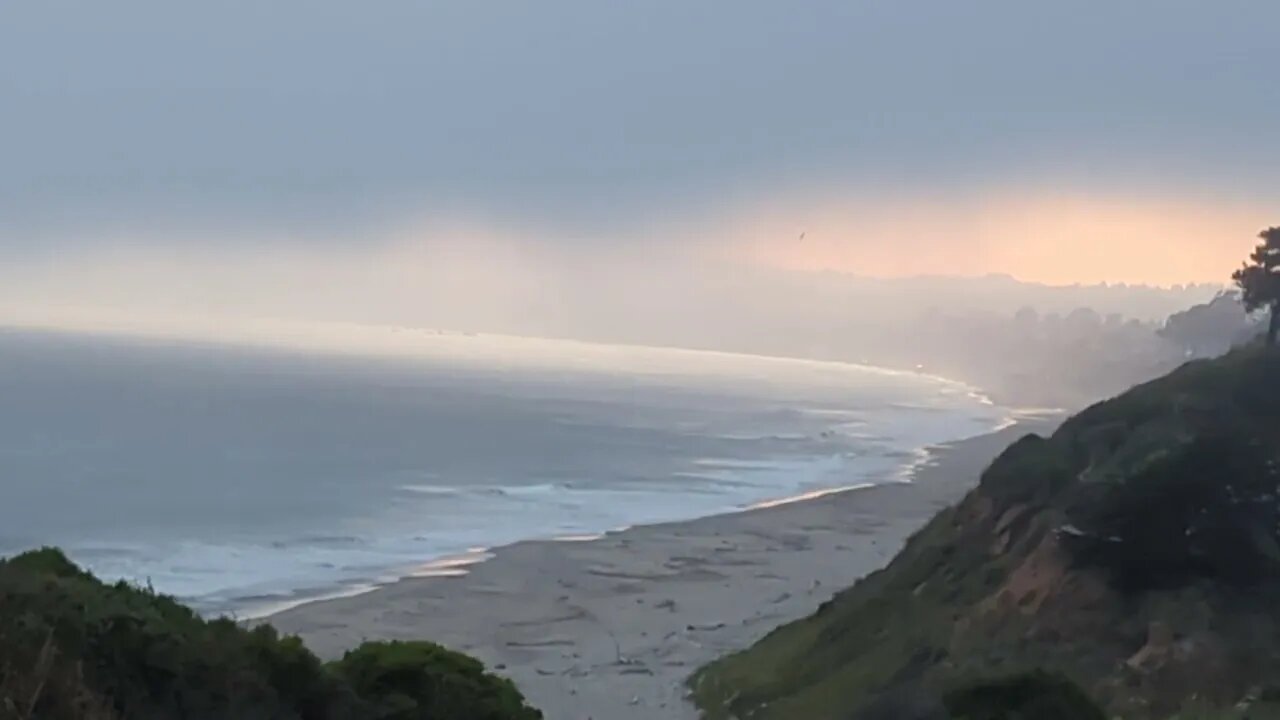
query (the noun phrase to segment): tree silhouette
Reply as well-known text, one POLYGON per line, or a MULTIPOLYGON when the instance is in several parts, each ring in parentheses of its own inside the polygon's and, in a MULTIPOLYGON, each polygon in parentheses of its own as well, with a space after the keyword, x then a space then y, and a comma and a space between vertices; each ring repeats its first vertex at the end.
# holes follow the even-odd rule
POLYGON ((1280 329, 1280 227, 1271 227, 1258 234, 1262 242, 1258 244, 1247 263, 1233 274, 1232 278, 1242 291, 1242 302, 1250 312, 1266 307, 1269 313, 1267 340, 1268 346, 1274 346, 1280 329))

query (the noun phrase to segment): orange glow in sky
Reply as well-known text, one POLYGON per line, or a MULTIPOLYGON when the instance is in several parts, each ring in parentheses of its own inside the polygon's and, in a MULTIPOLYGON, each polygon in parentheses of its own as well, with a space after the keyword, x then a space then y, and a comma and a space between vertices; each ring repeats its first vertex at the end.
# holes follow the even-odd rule
POLYGON ((735 228, 732 236, 744 241, 753 260, 764 264, 802 270, 831 270, 869 276, 956 275, 1009 274, 1024 280, 1052 284, 1115 282, 1162 285, 1198 282, 1227 282, 1231 272, 1246 258, 1260 229, 1280 222, 1280 214, 1259 206, 1190 199, 1102 198, 1079 195, 1010 195, 965 200, 911 199, 820 203, 813 206, 772 209, 735 228))

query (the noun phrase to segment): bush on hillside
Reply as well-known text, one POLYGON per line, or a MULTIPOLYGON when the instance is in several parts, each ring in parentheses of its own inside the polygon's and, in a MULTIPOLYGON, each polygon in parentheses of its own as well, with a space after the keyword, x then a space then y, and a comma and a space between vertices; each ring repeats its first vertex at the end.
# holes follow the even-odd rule
POLYGON ((922 688, 914 686, 902 686, 881 693, 864 708, 853 715, 853 720, 951 720, 948 712, 940 698, 922 688))
POLYGON ((527 707, 518 691, 510 681, 486 674, 481 663, 466 656, 426 642, 369 642, 348 653, 333 668, 360 697, 371 703, 377 718, 388 720, 414 720, 420 718, 466 718, 470 720, 538 720, 542 714, 527 707))
POLYGON ((956 689, 945 696, 944 703, 953 720, 1107 720, 1107 716, 1080 687, 1064 676, 1037 671, 994 680, 979 682, 956 689))
POLYGON ((246 630, 229 619, 205 620, 171 598, 123 583, 108 586, 74 565, 58 550, 44 549, 0 561, 0 720, 126 720, 136 718, 343 720, 369 718, 413 720, 531 720, 541 715, 527 707, 510 683, 486 674, 478 662, 427 643, 401 643, 392 652, 379 644, 360 649, 340 662, 326 667, 295 637, 281 637, 268 625, 246 630), (395 705, 397 713, 387 714, 394 695, 415 701, 395 705))
POLYGON ((1221 427, 1167 451, 1123 482, 1098 484, 1070 514, 1084 534, 1068 543, 1079 560, 1106 568, 1118 586, 1130 590, 1178 587, 1200 576, 1238 584, 1252 584, 1274 576, 1280 568, 1280 459, 1264 440, 1241 428, 1221 427))
POLYGON ((1063 675, 1036 670, 1029 672, 962 684, 940 697, 920 686, 906 685, 881 693, 869 704, 854 716, 854 720, 1106 720, 1106 715, 1080 687, 1063 675))
POLYGON ((1008 447, 981 476, 981 486, 984 492, 1006 504, 1040 502, 1055 492, 1070 479, 1069 469, 1059 454, 1053 452, 1050 441, 1033 433, 1023 437, 1008 447))

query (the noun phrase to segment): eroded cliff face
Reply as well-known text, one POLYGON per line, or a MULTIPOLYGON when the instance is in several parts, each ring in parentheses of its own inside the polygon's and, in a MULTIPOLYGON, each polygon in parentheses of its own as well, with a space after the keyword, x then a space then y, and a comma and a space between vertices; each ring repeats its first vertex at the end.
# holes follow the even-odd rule
POLYGON ((936 698, 981 678, 1045 669, 1071 678, 1109 712, 1128 718, 1164 718, 1186 709, 1263 716, 1280 673, 1280 354, 1255 348, 1212 361, 1195 363, 1079 414, 1048 439, 1030 436, 1012 445, 984 474, 978 489, 931 521, 889 566, 833 599, 812 617, 779 629, 749 650, 726 658, 697 673, 690 683, 708 718, 850 718, 884 697, 936 698))

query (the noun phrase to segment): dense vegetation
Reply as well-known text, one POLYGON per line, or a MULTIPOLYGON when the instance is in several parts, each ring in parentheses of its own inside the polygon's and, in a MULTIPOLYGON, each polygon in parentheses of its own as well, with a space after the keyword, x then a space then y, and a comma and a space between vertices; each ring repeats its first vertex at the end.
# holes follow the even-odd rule
POLYGON ((752 648, 703 669, 692 681, 696 699, 710 718, 749 717, 758 719, 888 717, 886 706, 899 708, 898 717, 1010 718, 1051 716, 1010 709, 1009 702, 1031 695, 1027 678, 1039 677, 1040 690, 1059 687, 1054 703, 1069 705, 1090 696, 1111 715, 1127 718, 1280 717, 1269 701, 1280 696, 1280 366, 1280 351, 1256 346, 1216 360, 1191 362, 1169 375, 1079 413, 1049 438, 1030 436, 1014 444, 984 473, 978 488, 915 535, 891 565, 837 596, 811 617, 779 629, 752 648), (1055 675, 1026 675, 1037 667, 1055 675), (1073 700, 1072 682, 1084 691, 1073 700))
POLYGON ((1026 674, 971 684, 953 690, 946 695, 944 705, 951 717, 963 720, 1013 720, 1020 717, 1029 720, 1107 720, 1106 714, 1075 684, 1066 678, 1041 671, 1034 671, 1026 674))
POLYGON ((1268 346, 1275 346, 1280 332, 1280 227, 1270 227, 1260 232, 1258 236, 1260 241, 1245 264, 1233 274, 1233 280, 1240 289, 1244 306, 1251 312, 1266 308, 1268 317, 1266 340, 1268 346))
POLYGON ((368 643, 325 666, 294 637, 281 637, 269 625, 246 629, 227 619, 205 620, 171 598, 125 584, 106 585, 73 564, 59 550, 43 549, 0 561, 0 720, 94 720, 170 718, 262 720, 537 720, 542 714, 527 707, 511 682, 487 674, 477 661, 429 643, 368 643))

